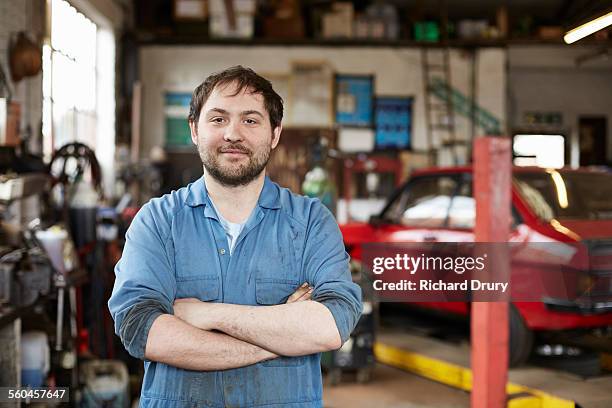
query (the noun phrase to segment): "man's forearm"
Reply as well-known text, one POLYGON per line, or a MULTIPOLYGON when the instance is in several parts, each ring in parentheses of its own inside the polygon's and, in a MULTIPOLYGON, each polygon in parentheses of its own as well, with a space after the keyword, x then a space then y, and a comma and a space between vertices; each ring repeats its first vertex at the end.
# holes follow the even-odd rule
POLYGON ((205 307, 213 307, 214 310, 209 309, 205 311, 206 315, 204 326, 209 325, 207 328, 221 331, 237 339, 256 345, 280 355, 293 356, 310 354, 339 348, 341 344, 340 336, 334 319, 331 313, 323 304, 313 301, 307 301, 273 306, 250 306, 227 304, 206 304, 205 307))
POLYGON ((146 344, 145 357, 150 360, 160 362, 180 368, 199 371, 220 370, 242 367, 278 357, 276 355, 256 345, 251 344, 226 334, 207 331, 196 328, 176 317, 168 314, 162 314, 154 321, 149 332, 146 344))

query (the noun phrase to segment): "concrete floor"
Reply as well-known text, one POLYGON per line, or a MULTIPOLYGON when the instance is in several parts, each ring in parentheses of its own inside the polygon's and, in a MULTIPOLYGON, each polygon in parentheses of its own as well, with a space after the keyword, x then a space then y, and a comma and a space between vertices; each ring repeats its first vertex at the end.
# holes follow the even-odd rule
MULTIPOLYGON (((470 367, 469 327, 467 322, 461 323, 455 320, 442 319, 434 315, 418 314, 418 310, 388 307, 381 319, 383 324, 377 332, 377 340, 384 344, 417 353, 463 367, 470 367)), ((509 382, 542 391, 556 397, 575 401, 585 408, 612 408, 612 358, 609 358, 608 364, 603 365, 609 369, 599 376, 585 379, 567 372, 553 370, 530 362, 527 365, 509 370, 509 382)), ((608 336, 602 339, 594 339, 585 346, 592 344, 593 348, 612 354, 612 342, 608 336)), ((438 387, 434 390, 420 393, 424 396, 420 401, 424 403, 418 406, 437 406, 436 402, 428 403, 428 398, 437 398, 438 387)), ((455 406, 469 406, 469 394, 454 390, 461 395, 465 395, 464 400, 460 397, 456 400, 450 399, 446 402, 455 406)), ((438 384, 441 392, 449 387, 438 384)), ((385 390, 387 385, 379 384, 385 390)), ((422 380, 426 383, 432 383, 428 380, 422 380)), ((450 397, 454 394, 444 393, 450 397)), ((373 394, 379 392, 372 389, 373 394)), ((401 383, 397 387, 403 387, 401 383)))
MULTIPOLYGON (((422 408, 426 407, 447 408, 469 407, 470 403, 469 393, 418 376, 386 365, 377 364, 372 375, 372 380, 364 385, 356 383, 354 375, 348 374, 344 375, 341 384, 333 387, 324 381, 324 408, 352 407, 410 408, 422 408)), ((584 408, 612 408, 612 373, 605 373, 595 378, 584 379, 568 373, 528 365, 509 371, 509 380, 514 383, 543 391, 554 396, 578 402, 584 408)), ((393 346, 409 350, 464 367, 469 367, 469 344, 465 342, 453 343, 407 333, 403 330, 395 330, 386 328, 378 332, 378 341, 393 346)))
POLYGON ((469 407, 470 397, 468 393, 455 389, 385 365, 377 364, 372 375, 372 380, 366 384, 357 384, 354 380, 354 375, 347 374, 346 379, 336 386, 324 385, 324 408, 342 408, 346 407, 357 408, 422 408, 426 407, 447 408, 462 408, 469 407))
MULTIPOLYGON (((585 379, 566 372, 553 370, 528 364, 519 368, 509 369, 509 381, 513 383, 542 391, 554 396, 578 402, 582 408, 612 408, 612 373, 604 373, 597 377, 585 379)), ((397 330, 395 331, 387 329, 379 333, 378 340, 386 344, 405 349, 464 367, 470 367, 470 348, 467 342, 456 344, 412 334, 397 330)), ((437 407, 436 402, 424 406, 437 407)))

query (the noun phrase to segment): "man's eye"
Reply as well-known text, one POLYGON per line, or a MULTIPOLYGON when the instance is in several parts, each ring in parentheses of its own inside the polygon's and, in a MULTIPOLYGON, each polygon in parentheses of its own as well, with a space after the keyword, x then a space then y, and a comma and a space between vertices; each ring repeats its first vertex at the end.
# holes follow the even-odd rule
POLYGON ((211 119, 211 122, 218 123, 223 123, 224 119, 220 117, 216 117, 211 119))
POLYGON ((248 118, 243 121, 247 124, 257 124, 258 122, 254 119, 253 119, 248 118))

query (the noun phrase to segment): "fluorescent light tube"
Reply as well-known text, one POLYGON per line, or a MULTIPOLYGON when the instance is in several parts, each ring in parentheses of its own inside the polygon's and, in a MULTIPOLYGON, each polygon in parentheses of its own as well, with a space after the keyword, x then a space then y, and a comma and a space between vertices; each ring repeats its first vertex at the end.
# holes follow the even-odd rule
POLYGON ((612 24, 612 12, 608 12, 608 13, 592 20, 584 24, 569 31, 564 35, 564 39, 565 43, 570 44, 575 42, 600 30, 612 24))

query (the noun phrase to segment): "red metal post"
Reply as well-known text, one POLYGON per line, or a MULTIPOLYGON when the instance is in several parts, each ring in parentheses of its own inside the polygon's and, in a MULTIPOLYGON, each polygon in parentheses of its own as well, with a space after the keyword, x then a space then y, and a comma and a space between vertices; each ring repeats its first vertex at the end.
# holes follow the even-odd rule
MULTIPOLYGON (((473 302, 471 312, 471 364, 473 375, 473 385, 471 399, 471 408, 506 408, 506 391, 508 360, 509 329, 508 318, 508 302, 473 302)), ((476 219, 475 242, 508 242, 511 222, 511 163, 510 140, 498 137, 480 137, 474 141, 474 194, 476 201, 476 219)), ((502 270, 509 271, 509 260, 502 250, 500 255, 493 260, 496 266, 502 265, 502 270)))

